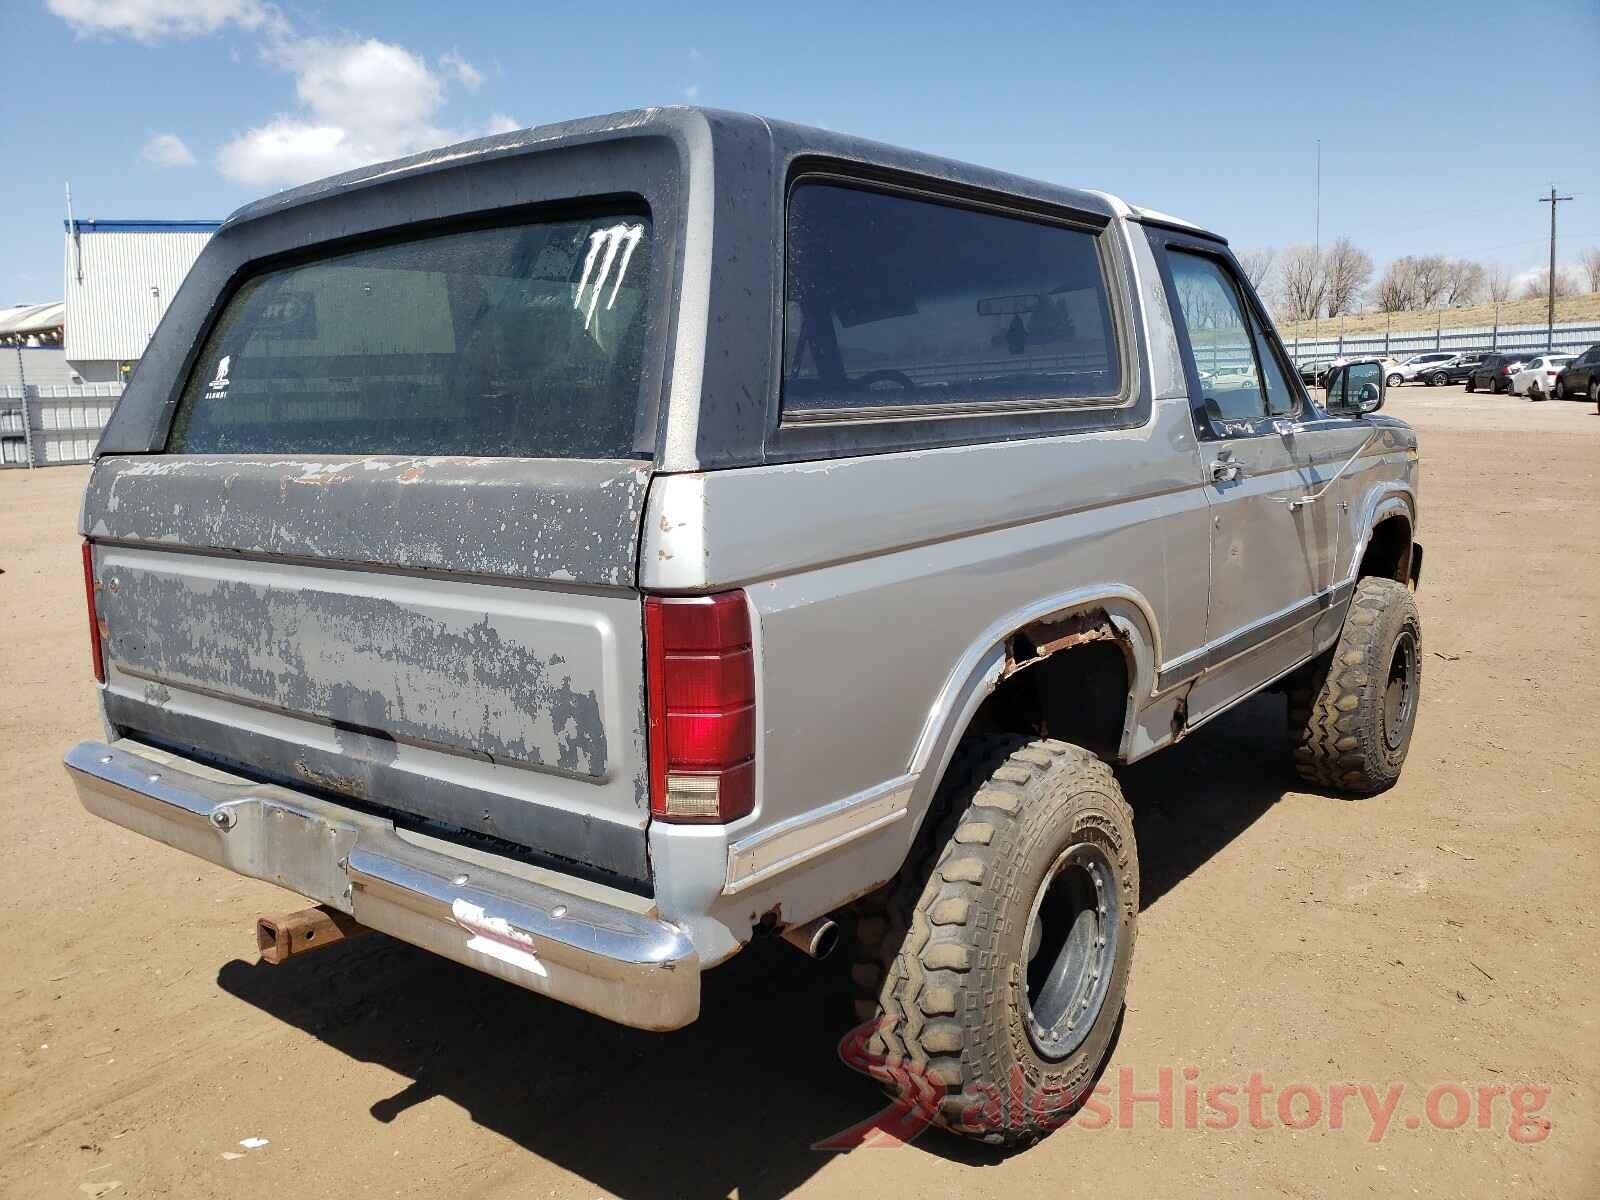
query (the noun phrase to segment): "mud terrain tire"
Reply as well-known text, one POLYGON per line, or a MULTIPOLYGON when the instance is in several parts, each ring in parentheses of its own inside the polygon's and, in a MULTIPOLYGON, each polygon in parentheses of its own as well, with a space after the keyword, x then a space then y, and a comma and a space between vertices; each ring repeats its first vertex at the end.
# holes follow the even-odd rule
POLYGON ((1318 786, 1352 794, 1371 795, 1387 789, 1397 781, 1409 747, 1420 697, 1421 669, 1420 616, 1408 587, 1391 579, 1368 577, 1360 579, 1337 645, 1291 683, 1288 693, 1288 713, 1296 769, 1303 779, 1318 786))
POLYGON ((1109 767, 1084 749, 1057 740, 990 735, 965 739, 955 754, 916 847, 898 879, 856 907, 853 977, 858 1019, 878 1022, 866 1045, 871 1073, 894 1099, 920 1107, 926 1119, 953 1132, 998 1145, 1026 1145, 1056 1127, 1083 1101, 1105 1059, 1123 1007, 1139 908, 1138 863, 1131 812, 1109 767), (1031 973, 1025 949, 1031 940, 1038 965, 1031 973))

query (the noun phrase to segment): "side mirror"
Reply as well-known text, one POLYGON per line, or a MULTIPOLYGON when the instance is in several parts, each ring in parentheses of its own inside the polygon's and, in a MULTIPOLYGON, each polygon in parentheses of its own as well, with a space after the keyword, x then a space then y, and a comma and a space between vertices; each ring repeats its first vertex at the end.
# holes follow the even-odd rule
POLYGON ((1344 364, 1330 374, 1327 383, 1325 406, 1329 413, 1342 416, 1357 417, 1379 410, 1384 402, 1384 374, 1382 364, 1376 361, 1363 361, 1344 364))

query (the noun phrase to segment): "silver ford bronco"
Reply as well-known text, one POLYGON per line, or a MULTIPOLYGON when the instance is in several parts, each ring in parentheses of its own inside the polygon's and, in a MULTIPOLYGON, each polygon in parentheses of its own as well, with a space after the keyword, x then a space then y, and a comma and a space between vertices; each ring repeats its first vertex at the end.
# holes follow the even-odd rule
POLYGON ((1093 1085, 1123 1005, 1140 906, 1134 823, 1111 767, 1147 757, 1266 687, 1286 691, 1292 764, 1313 785, 1361 795, 1393 785, 1406 755, 1419 700, 1417 445, 1409 426, 1384 416, 1381 366, 1346 363, 1320 399, 1307 392, 1225 241, 1188 223, 1118 200, 745 114, 661 108, 506 134, 338 176, 248 205, 220 227, 165 316, 102 438, 80 516, 93 654, 106 735, 65 757, 83 803, 99 816, 322 905, 272 947, 278 956, 371 928, 623 1024, 666 1031, 696 1020, 704 972, 769 933, 818 956, 842 940, 876 1076, 945 1127, 1011 1143, 1036 1137, 1093 1085), (974 1107, 1019 1077, 1044 1104, 997 1132, 974 1107))

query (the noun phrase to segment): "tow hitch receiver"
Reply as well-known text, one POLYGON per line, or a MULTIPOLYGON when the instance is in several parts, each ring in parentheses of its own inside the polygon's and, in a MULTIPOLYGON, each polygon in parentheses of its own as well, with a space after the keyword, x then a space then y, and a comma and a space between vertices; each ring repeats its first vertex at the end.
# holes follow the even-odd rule
POLYGON ((371 932, 369 928, 343 912, 324 906, 318 906, 279 916, 258 918, 256 925, 257 944, 263 961, 272 964, 280 964, 288 958, 371 932))

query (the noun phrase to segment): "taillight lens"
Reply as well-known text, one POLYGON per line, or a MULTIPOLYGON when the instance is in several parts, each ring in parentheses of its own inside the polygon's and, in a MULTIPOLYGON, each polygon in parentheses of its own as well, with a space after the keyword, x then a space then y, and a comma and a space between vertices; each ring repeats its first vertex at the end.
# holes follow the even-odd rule
POLYGON ((82 546, 82 557, 93 670, 97 682, 104 684, 105 676, 101 637, 96 605, 95 584, 92 550, 92 544, 86 539, 82 546))
POLYGON ((742 590, 705 597, 682 598, 646 597, 645 608, 651 811, 655 818, 671 822, 726 823, 748 814, 754 805, 755 685, 748 607, 742 590))

